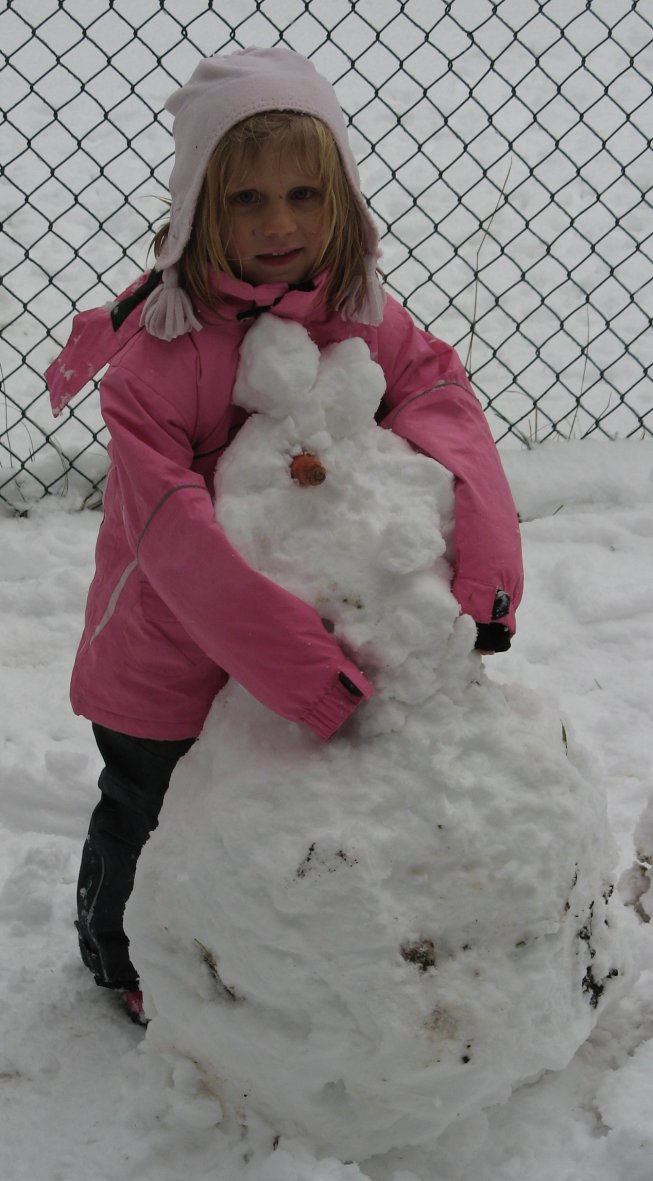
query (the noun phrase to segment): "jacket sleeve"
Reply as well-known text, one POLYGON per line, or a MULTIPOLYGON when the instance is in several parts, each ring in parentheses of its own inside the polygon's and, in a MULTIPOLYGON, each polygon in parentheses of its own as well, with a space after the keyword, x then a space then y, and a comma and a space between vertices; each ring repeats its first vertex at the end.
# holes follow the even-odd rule
POLYGON ((510 490, 489 426, 455 350, 417 327, 403 307, 388 297, 384 320, 378 331, 378 360, 385 372, 387 384, 385 415, 381 423, 439 462, 453 474, 455 499, 455 566, 452 590, 463 612, 480 624, 500 623, 515 632, 515 610, 522 596, 523 572, 518 519, 510 490))
POLYGON ((192 425, 194 406, 176 407, 123 364, 109 369, 101 385, 102 412, 111 436, 110 457, 120 491, 123 520, 128 542, 144 576, 201 650, 264 704, 286 719, 307 724, 324 741, 329 738, 373 687, 345 656, 334 639, 327 633, 316 610, 250 567, 238 554, 215 519, 212 500, 202 476, 193 470, 192 425))

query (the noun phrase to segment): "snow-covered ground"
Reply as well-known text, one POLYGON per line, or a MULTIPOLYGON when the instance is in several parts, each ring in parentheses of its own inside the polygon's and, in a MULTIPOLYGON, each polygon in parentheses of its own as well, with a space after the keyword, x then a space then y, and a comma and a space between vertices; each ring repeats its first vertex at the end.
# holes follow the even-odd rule
MULTIPOLYGON (((627 996, 605 1011, 595 1031, 564 1072, 541 1077, 457 1132, 446 1132, 435 1154, 378 1161, 364 1168, 316 1158, 309 1146, 281 1142, 275 1153, 253 1139, 253 1157, 222 1132, 161 1122, 147 1100, 156 1088, 144 1073, 140 1032, 115 1010, 111 996, 93 985, 78 961, 72 924, 77 863, 87 820, 95 799, 98 762, 88 724, 70 715, 66 687, 82 614, 99 516, 76 510, 72 500, 46 502, 27 517, 0 516, 2 654, 1 773, 2 777, 0 1081, 4 1090, 0 1175, 8 1181, 112 1181, 119 1178, 143 1181, 354 1181, 368 1175, 375 1181, 550 1181, 650 1181, 653 1149, 653 933, 648 925, 635 926, 633 940, 643 968, 627 996)), ((512 652, 487 660, 489 676, 503 682, 518 681, 557 701, 571 741, 591 747, 602 768, 623 870, 632 862, 632 831, 653 787, 649 708, 653 693, 653 605, 650 594, 653 523, 653 450, 647 441, 602 442, 556 442, 504 456, 523 523, 528 587, 512 652)))

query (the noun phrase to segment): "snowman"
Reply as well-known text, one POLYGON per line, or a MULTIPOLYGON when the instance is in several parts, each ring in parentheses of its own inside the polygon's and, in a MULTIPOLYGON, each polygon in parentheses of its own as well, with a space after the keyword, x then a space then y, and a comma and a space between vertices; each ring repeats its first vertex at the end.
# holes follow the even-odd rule
POLYGON ((217 467, 215 508, 221 525, 251 565, 315 607, 344 650, 372 680, 376 691, 327 745, 266 709, 233 681, 218 695, 199 741, 175 772, 157 830, 144 850, 125 920, 151 1019, 144 1046, 165 1108, 192 1126, 263 1127, 269 1137, 298 1137, 323 1153, 361 1161, 375 1154, 432 1142, 445 1128, 507 1098, 520 1083, 567 1064, 626 975, 622 907, 611 890, 615 856, 593 765, 574 743, 554 706, 522 687, 493 684, 474 650, 475 629, 451 595, 452 481, 449 473, 373 421, 385 384, 361 339, 349 339, 319 351, 301 325, 264 314, 244 339, 234 400, 252 413, 217 467))

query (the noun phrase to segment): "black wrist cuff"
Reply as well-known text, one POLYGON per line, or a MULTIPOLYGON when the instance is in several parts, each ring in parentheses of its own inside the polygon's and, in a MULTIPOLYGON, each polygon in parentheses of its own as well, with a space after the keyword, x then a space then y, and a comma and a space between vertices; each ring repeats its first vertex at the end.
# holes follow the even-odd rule
POLYGON ((496 652, 507 651, 511 645, 511 635, 509 629, 504 625, 497 623, 477 623, 477 637, 474 649, 478 649, 490 652, 496 652))

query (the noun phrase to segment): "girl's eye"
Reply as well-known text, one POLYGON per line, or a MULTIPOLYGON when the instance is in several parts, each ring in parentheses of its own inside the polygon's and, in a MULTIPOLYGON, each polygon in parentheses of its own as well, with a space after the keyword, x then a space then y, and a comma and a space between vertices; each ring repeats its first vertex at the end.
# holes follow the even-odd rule
POLYGON ((318 198, 319 194, 317 190, 308 186, 300 186, 293 190, 291 195, 292 199, 299 202, 303 202, 318 198))
POLYGON ((235 205, 246 206, 254 205, 258 202, 259 196, 258 192, 255 190, 250 189, 237 192, 230 196, 230 202, 235 205))

